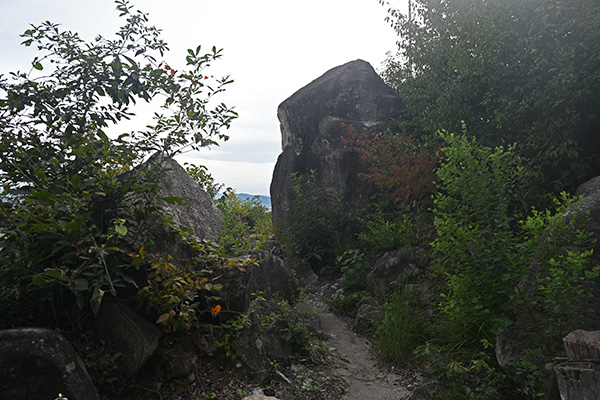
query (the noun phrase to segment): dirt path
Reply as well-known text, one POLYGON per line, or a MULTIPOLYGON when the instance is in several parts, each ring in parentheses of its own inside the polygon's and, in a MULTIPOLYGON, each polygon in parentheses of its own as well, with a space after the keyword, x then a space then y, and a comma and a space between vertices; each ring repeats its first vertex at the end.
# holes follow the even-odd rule
POLYGON ((397 400, 408 397, 411 392, 406 388, 401 376, 397 375, 391 371, 381 368, 369 352, 369 344, 367 340, 351 331, 347 324, 331 311, 318 293, 307 294, 305 301, 299 306, 302 311, 309 312, 315 312, 321 319, 322 330, 329 337, 326 342, 331 352, 338 356, 340 360, 339 365, 335 372, 348 383, 348 391, 343 399, 350 400, 397 400))

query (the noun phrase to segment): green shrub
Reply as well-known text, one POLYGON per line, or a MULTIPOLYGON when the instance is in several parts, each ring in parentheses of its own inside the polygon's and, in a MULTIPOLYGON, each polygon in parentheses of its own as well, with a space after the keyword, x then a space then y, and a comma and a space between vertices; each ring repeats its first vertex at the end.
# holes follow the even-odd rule
POLYGON ((319 271, 324 266, 332 262, 345 240, 348 240, 347 230, 348 226, 348 217, 343 211, 341 199, 333 199, 318 182, 317 171, 312 170, 309 175, 305 178, 297 174, 292 174, 292 182, 294 193, 294 207, 288 206, 288 221, 286 226, 281 226, 276 220, 277 232, 285 252, 288 257, 308 262, 315 271, 319 271))
POLYGON ((176 71, 156 58, 163 59, 167 46, 156 28, 148 25, 148 16, 133 9, 126 0, 117 0, 115 6, 125 21, 113 40, 99 36, 92 42, 86 44, 76 33, 60 30, 59 26, 48 22, 28 28, 23 35, 23 45, 36 47, 41 54, 32 61, 30 73, 12 73, 10 80, 0 75, 0 186, 2 191, 0 253, 0 327, 31 325, 79 329, 84 316, 95 312, 106 293, 116 295, 125 289, 133 290, 140 275, 136 270, 147 266, 134 264, 142 248, 151 249, 153 244, 144 238, 144 229, 151 223, 161 223, 148 218, 158 209, 157 186, 161 172, 140 171, 139 179, 128 179, 123 173, 152 153, 159 151, 170 157, 188 148, 197 149, 228 138, 223 131, 238 114, 221 104, 213 108, 208 100, 231 82, 228 78, 214 80, 210 86, 203 84, 209 64, 221 57, 221 51, 214 48, 204 55, 200 46, 187 51, 185 66, 176 71), (161 110, 145 129, 111 138, 104 130, 132 116, 131 107, 138 100, 151 101, 157 98, 165 98, 161 110))
POLYGON ((218 196, 223 188, 224 184, 217 183, 211 173, 209 172, 207 167, 202 165, 197 165, 186 163, 184 164, 186 172, 211 196, 214 202, 218 196))
POLYGON ((362 228, 358 235, 359 240, 371 250, 376 253, 381 254, 388 251, 401 249, 413 246, 427 246, 432 238, 432 217, 430 213, 421 210, 418 214, 408 206, 395 206, 393 211, 389 212, 384 212, 384 206, 377 204, 375 210, 366 216, 359 218, 362 228))
POLYGON ((518 237, 512 229, 516 222, 510 208, 515 185, 519 178, 520 168, 512 147, 507 149, 500 147, 493 149, 479 145, 476 140, 444 133, 442 137, 446 142, 443 159, 438 174, 440 191, 434 201, 434 212, 437 237, 432 244, 435 264, 439 274, 447 278, 447 290, 443 295, 441 304, 446 317, 455 324, 457 337, 470 338, 476 344, 482 339, 492 340, 507 309, 508 299, 515 285, 505 277, 518 267, 522 253, 518 237))
POLYGON ((438 236, 433 244, 436 273, 445 279, 446 286, 441 289, 441 313, 434 326, 435 331, 440 333, 436 342, 451 348, 455 356, 447 356, 447 360, 459 359, 465 374, 471 368, 464 366, 464 353, 486 352, 481 343, 493 343, 500 328, 515 326, 527 343, 523 358, 515 361, 516 367, 527 375, 529 382, 524 390, 531 394, 543 392, 548 378, 545 366, 562 351, 562 337, 575 328, 582 312, 580 302, 574 300, 590 295, 589 286, 597 276, 600 268, 589 266, 593 243, 590 233, 576 228, 585 216, 579 215, 574 200, 563 194, 561 200, 555 200, 557 207, 556 212, 532 210, 531 216, 519 221, 511 207, 520 170, 512 149, 482 147, 473 139, 451 135, 442 135, 448 144, 444 151, 445 157, 438 172, 440 192, 435 200, 435 224, 438 236))
POLYGON ((339 294, 333 299, 329 303, 330 308, 336 313, 341 315, 345 315, 350 317, 355 318, 361 303, 362 299, 370 295, 365 291, 358 291, 353 293, 352 293, 345 297, 341 297, 339 294))
POLYGON ((375 347, 380 357, 407 367, 410 361, 414 359, 414 353, 417 347, 429 339, 430 329, 430 323, 425 316, 427 305, 423 303, 422 295, 417 289, 408 285, 405 285, 397 289, 391 300, 385 305, 380 319, 376 324, 376 338, 375 347))
POLYGON ((243 200, 239 199, 234 191, 229 189, 216 201, 217 207, 221 210, 223 218, 223 226, 219 242, 227 256, 237 256, 245 254, 250 250, 260 248, 264 242, 273 236, 274 232, 271 220, 271 212, 260 200, 257 196, 243 200))
POLYGON ((364 289, 367 284, 368 275, 371 269, 369 262, 367 260, 365 255, 357 249, 350 249, 335 258, 335 268, 341 272, 342 276, 342 284, 346 290, 357 290, 364 289))

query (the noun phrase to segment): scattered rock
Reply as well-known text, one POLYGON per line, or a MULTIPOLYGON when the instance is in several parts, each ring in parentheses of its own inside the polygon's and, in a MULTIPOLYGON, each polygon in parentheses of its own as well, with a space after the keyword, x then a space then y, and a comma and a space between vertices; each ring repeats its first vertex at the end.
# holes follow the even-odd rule
POLYGON ((563 340, 568 359, 570 360, 600 360, 600 331, 587 331, 581 329, 570 332, 563 340))
POLYGON ((280 400, 277 398, 272 396, 258 395, 252 394, 254 395, 247 396, 242 399, 244 400, 280 400))
POLYGON ((378 303, 375 298, 369 296, 362 299, 362 300, 357 312, 354 323, 354 330, 360 333, 366 333, 374 328, 375 321, 382 311, 382 307, 378 303))
POLYGON ((425 261, 426 251, 421 248, 408 248, 403 250, 391 251, 384 254, 377 259, 374 266, 368 276, 368 281, 367 286, 369 291, 375 295, 382 293, 392 293, 398 285, 414 282, 419 275, 425 268, 425 261))
POLYGON ((287 267, 282 259, 263 250, 252 250, 249 255, 258 261, 258 265, 251 266, 249 269, 249 274, 246 290, 246 295, 247 301, 251 301, 253 293, 260 293, 267 300, 271 299, 276 295, 281 299, 291 302, 298 296, 299 290, 295 283, 289 268, 287 267))
POLYGON ((178 349, 166 349, 162 350, 158 350, 152 358, 151 362, 153 365, 154 370, 160 372, 162 378, 168 380, 172 380, 187 377, 192 373, 198 361, 196 356, 189 352, 178 349))
POLYGON ((38 328, 21 328, 0 331, 0 387, 0 393, 4 399, 32 399, 53 400, 61 394, 71 400, 99 400, 99 395, 88 374, 85 367, 69 342, 63 337, 54 331, 38 328))
POLYGON ((251 378, 259 384, 264 382, 269 377, 269 360, 267 356, 259 326, 258 318, 255 312, 251 312, 249 316, 250 320, 250 326, 243 331, 237 340, 236 353, 247 368, 251 378))
POLYGON ((126 305, 116 301, 111 301, 106 299, 102 302, 95 321, 95 327, 99 336, 108 342, 111 347, 117 352, 122 354, 119 360, 127 375, 131 376, 136 373, 153 354, 157 347, 161 336, 161 332, 155 325, 144 319, 126 305))

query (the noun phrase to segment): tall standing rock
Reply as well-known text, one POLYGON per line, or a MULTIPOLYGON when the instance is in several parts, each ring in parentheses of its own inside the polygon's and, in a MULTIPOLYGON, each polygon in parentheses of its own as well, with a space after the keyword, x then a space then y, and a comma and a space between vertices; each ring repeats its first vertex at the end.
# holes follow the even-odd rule
POLYGON ((346 152, 341 138, 348 133, 343 124, 353 125, 357 132, 375 132, 384 130, 390 119, 397 115, 403 106, 401 100, 391 88, 387 86, 374 70, 368 62, 356 60, 332 69, 294 94, 280 105, 278 110, 282 139, 282 151, 276 164, 270 189, 272 205, 273 222, 285 224, 288 219, 288 207, 294 209, 294 200, 291 174, 295 173, 301 177, 307 177, 311 170, 316 170, 318 183, 330 197, 343 199, 346 210, 350 213, 368 200, 373 190, 367 183, 358 179, 357 174, 364 169, 355 153, 346 152))

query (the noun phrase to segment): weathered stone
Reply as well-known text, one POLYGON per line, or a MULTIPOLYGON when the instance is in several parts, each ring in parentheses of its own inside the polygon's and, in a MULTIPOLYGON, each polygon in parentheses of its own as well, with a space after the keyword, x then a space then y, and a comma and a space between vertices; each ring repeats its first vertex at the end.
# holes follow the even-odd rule
POLYGON ((152 358, 152 363, 155 370, 160 372, 162 378, 169 380, 187 377, 193 372, 197 364, 197 358, 194 354, 178 349, 166 349, 162 350, 158 350, 152 358))
POLYGON ((571 332, 563 338, 563 343, 568 357, 570 361, 583 360, 600 360, 600 331, 587 331, 579 329, 571 332))
POLYGON ((273 223, 285 225, 288 221, 288 211, 295 208, 291 174, 307 178, 312 170, 317 170, 317 183, 332 200, 343 199, 345 212, 352 215, 369 201, 374 190, 373 186, 358 178, 358 173, 365 170, 357 154, 346 151, 341 137, 347 136, 347 129, 342 124, 352 125, 358 133, 370 133, 384 130, 389 120, 399 112, 403 106, 400 98, 389 88, 366 61, 356 60, 334 68, 298 91, 280 105, 278 109, 278 117, 281 125, 282 145, 282 152, 277 160, 270 189, 271 195, 273 223))
POLYGON ((268 396, 256 394, 252 394, 254 395, 247 396, 242 399, 243 400, 278 400, 278 398, 272 396, 268 396))
POLYGON ((0 331, 0 393, 4 399, 28 399, 53 400, 61 394, 71 400, 94 400, 99 399, 99 395, 88 374, 85 367, 69 342, 63 337, 54 331, 38 328, 20 328, 0 331))
POLYGON ((195 349, 200 353, 205 355, 211 357, 219 350, 219 343, 215 334, 215 326, 208 324, 198 324, 194 326, 190 332, 191 339, 195 349))
POLYGON ((153 354, 157 348, 159 340, 162 335, 160 331, 155 325, 144 319, 124 304, 114 301, 106 300, 102 302, 95 321, 95 327, 100 337, 107 341, 109 345, 121 354, 120 361, 127 375, 132 375, 138 371, 153 354))
POLYGON ((158 174, 159 189, 157 195, 159 199, 172 198, 172 203, 161 200, 157 202, 163 207, 161 215, 153 215, 153 220, 143 232, 144 238, 149 238, 154 242, 156 253, 165 259, 171 257, 176 265, 183 265, 197 253, 185 242, 177 232, 163 223, 161 217, 171 218, 171 223, 178 227, 193 229, 193 235, 199 239, 218 240, 222 227, 222 216, 220 210, 216 207, 208 193, 201 188, 198 184, 174 159, 163 156, 161 153, 157 153, 146 162, 133 170, 123 175, 123 179, 132 179, 147 180, 148 178, 155 179, 154 174, 158 174), (183 203, 179 202, 173 198, 183 199, 183 203))
POLYGON ((253 250, 248 255, 241 257, 243 267, 230 269, 226 271, 222 282, 224 286, 220 294, 221 300, 228 310, 243 312, 247 311, 252 300, 259 295, 268 300, 276 295, 282 299, 292 302, 298 294, 298 288, 289 269, 285 264, 282 259, 263 250, 253 250), (244 264, 249 260, 256 259, 256 263, 244 264))
POLYGON ((374 294, 394 292, 395 287, 404 284, 414 282, 421 272, 425 267, 424 259, 426 254, 425 250, 420 248, 408 248, 403 250, 391 251, 384 254, 377 259, 374 266, 368 276, 368 281, 367 286, 369 291, 374 294))
POLYGON ((290 340, 286 340, 283 336, 283 332, 290 330, 289 321, 275 318, 281 312, 281 308, 276 304, 269 302, 260 302, 255 309, 261 321, 269 320, 269 327, 262 327, 258 326, 255 328, 261 331, 261 338, 266 354, 270 359, 277 360, 282 360, 294 356, 294 351, 293 344, 290 340))
POLYGON ((253 250, 248 254, 257 260, 259 264, 250 268, 250 273, 246 290, 247 301, 251 301, 253 293, 261 293, 266 300, 271 299, 276 295, 281 299, 292 302, 298 294, 298 289, 289 270, 282 259, 267 252, 262 250, 253 250))
POLYGON ((251 312, 249 316, 250 320, 250 326, 243 331, 238 338, 236 344, 236 353, 248 370, 250 377, 256 382, 261 383, 265 381, 269 374, 269 361, 265 349, 262 336, 260 331, 258 318, 255 312, 251 312))
POLYGON ((368 296, 362 300, 357 312, 354 323, 354 330, 360 333, 365 333, 374 328, 376 318, 381 315, 382 307, 378 303, 375 298, 368 296))
POLYGON ((592 400, 596 400, 600 398, 600 362, 595 362, 570 361, 553 367, 559 390, 561 399, 592 400))

